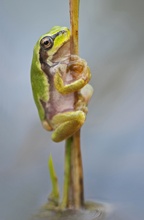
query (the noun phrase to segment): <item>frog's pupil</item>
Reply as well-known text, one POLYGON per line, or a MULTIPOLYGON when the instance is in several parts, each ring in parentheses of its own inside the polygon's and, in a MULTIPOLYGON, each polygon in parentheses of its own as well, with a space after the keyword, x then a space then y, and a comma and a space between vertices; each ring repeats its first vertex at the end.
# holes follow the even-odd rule
POLYGON ((47 41, 44 42, 45 45, 48 45, 49 43, 48 39, 47 41))

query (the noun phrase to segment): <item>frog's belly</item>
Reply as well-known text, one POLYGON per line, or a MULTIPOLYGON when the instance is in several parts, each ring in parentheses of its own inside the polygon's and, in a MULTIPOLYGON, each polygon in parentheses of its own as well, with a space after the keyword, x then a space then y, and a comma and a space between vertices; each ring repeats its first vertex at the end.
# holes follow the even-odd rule
POLYGON ((68 111, 73 111, 74 109, 74 93, 69 94, 65 95, 63 95, 55 91, 53 92, 55 93, 51 93, 51 96, 48 103, 47 108, 47 118, 48 120, 52 119, 53 116, 59 113, 62 113, 68 111))
POLYGON ((58 94, 56 98, 55 96, 55 100, 53 104, 55 106, 53 106, 57 114, 58 113, 64 112, 66 111, 70 111, 74 109, 74 94, 63 95, 59 94, 61 95, 58 94))

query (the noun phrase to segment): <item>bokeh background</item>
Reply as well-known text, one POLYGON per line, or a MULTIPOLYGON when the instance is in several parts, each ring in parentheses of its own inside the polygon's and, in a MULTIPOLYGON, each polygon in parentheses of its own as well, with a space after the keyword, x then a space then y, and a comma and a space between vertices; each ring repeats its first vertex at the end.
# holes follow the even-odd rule
MULTIPOLYGON (((144 0, 81 0, 80 11, 80 55, 87 60, 91 68, 92 76, 91 83, 94 88, 94 94, 89 106, 89 113, 85 124, 82 129, 82 147, 85 181, 85 198, 105 202, 111 205, 112 209, 111 219, 116 220, 140 220, 144 219, 144 141, 144 0)), ((63 164, 64 142, 57 144, 52 142, 50 138, 50 134, 42 129, 32 95, 30 81, 30 69, 33 47, 40 35, 46 32, 54 25, 69 26, 69 8, 68 0, 52 0, 32 1, 12 0, 1 0, 0 5, 0 120, 0 220, 27 220, 47 199, 48 193, 50 193, 51 187, 47 166, 48 155, 52 153, 55 165, 58 175, 61 188, 63 179, 63 164)))

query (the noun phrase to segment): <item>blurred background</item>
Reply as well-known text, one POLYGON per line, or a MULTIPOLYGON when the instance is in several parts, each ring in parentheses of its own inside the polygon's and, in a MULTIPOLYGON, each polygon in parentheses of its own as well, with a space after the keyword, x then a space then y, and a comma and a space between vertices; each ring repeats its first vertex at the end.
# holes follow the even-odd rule
MULTIPOLYGON (((144 11, 144 0, 81 0, 80 9, 80 56, 86 59, 91 69, 92 75, 91 83, 94 88, 94 94, 89 106, 89 113, 85 124, 82 129, 82 148, 85 182, 85 198, 108 203, 114 210, 111 215, 111 219, 116 220, 140 220, 144 219, 144 211, 143 207, 144 201, 144 115, 144 11)), ((0 220, 27 220, 47 199, 48 193, 50 193, 51 187, 47 165, 47 160, 50 153, 52 153, 59 179, 61 188, 63 179, 63 164, 64 142, 57 144, 52 142, 50 138, 51 134, 47 132, 42 128, 33 99, 30 82, 30 69, 33 47, 40 36, 56 25, 65 26, 69 26, 69 5, 68 0, 52 0, 32 1, 12 0, 2 0, 0 4, 0 98, 0 216, 0 220)))

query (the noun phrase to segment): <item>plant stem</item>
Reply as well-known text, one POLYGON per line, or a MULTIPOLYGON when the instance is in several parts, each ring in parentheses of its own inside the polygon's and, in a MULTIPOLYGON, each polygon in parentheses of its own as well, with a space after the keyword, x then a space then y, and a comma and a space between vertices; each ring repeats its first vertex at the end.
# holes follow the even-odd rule
MULTIPOLYGON (((65 150, 64 179, 63 193, 63 197, 61 205, 61 209, 70 208, 78 209, 81 208, 84 204, 84 197, 83 176, 83 172, 82 161, 80 145, 80 130, 78 130, 74 135, 66 140, 65 150)), ((73 54, 78 55, 78 48, 79 50, 78 43, 78 31, 79 11, 79 0, 69 0, 70 12, 71 33, 70 49, 70 53, 73 54)), ((76 92, 75 94, 75 98, 77 101, 78 96, 76 92)))
POLYGON ((50 176, 51 181, 52 185, 52 191, 50 195, 49 194, 49 199, 50 203, 52 203, 57 206, 59 202, 59 190, 58 181, 54 166, 52 157, 51 154, 48 161, 48 165, 50 176))
POLYGON ((79 55, 78 54, 79 49, 78 42, 78 37, 79 21, 79 6, 80 0, 69 0, 70 16, 71 31, 71 35, 70 50, 71 54, 79 55))
MULTIPOLYGON (((72 198, 72 207, 78 209, 82 207, 84 203, 84 196, 83 177, 83 172, 82 161, 80 143, 80 130, 73 135, 73 142, 71 146, 71 188, 72 194, 71 192, 72 198)), ((78 43, 78 39, 79 19, 79 6, 80 0, 71 0, 69 1, 70 11, 70 17, 71 31, 71 35, 70 50, 71 54, 79 55, 78 54, 79 48, 78 43)), ((75 97, 77 100, 77 93, 75 93, 75 97)))
POLYGON ((84 194, 83 177, 83 173, 82 160, 80 144, 80 130, 73 135, 73 142, 71 150, 71 179, 73 200, 73 207, 77 209, 83 207, 84 203, 84 194))
POLYGON ((69 192, 71 173, 70 171, 71 167, 70 168, 71 164, 71 149, 73 138, 71 137, 67 139, 65 145, 65 156, 64 171, 64 180, 63 191, 63 195, 62 202, 60 207, 62 208, 60 209, 64 209, 68 207, 69 207, 70 202, 69 199, 70 199, 69 196, 69 192))

